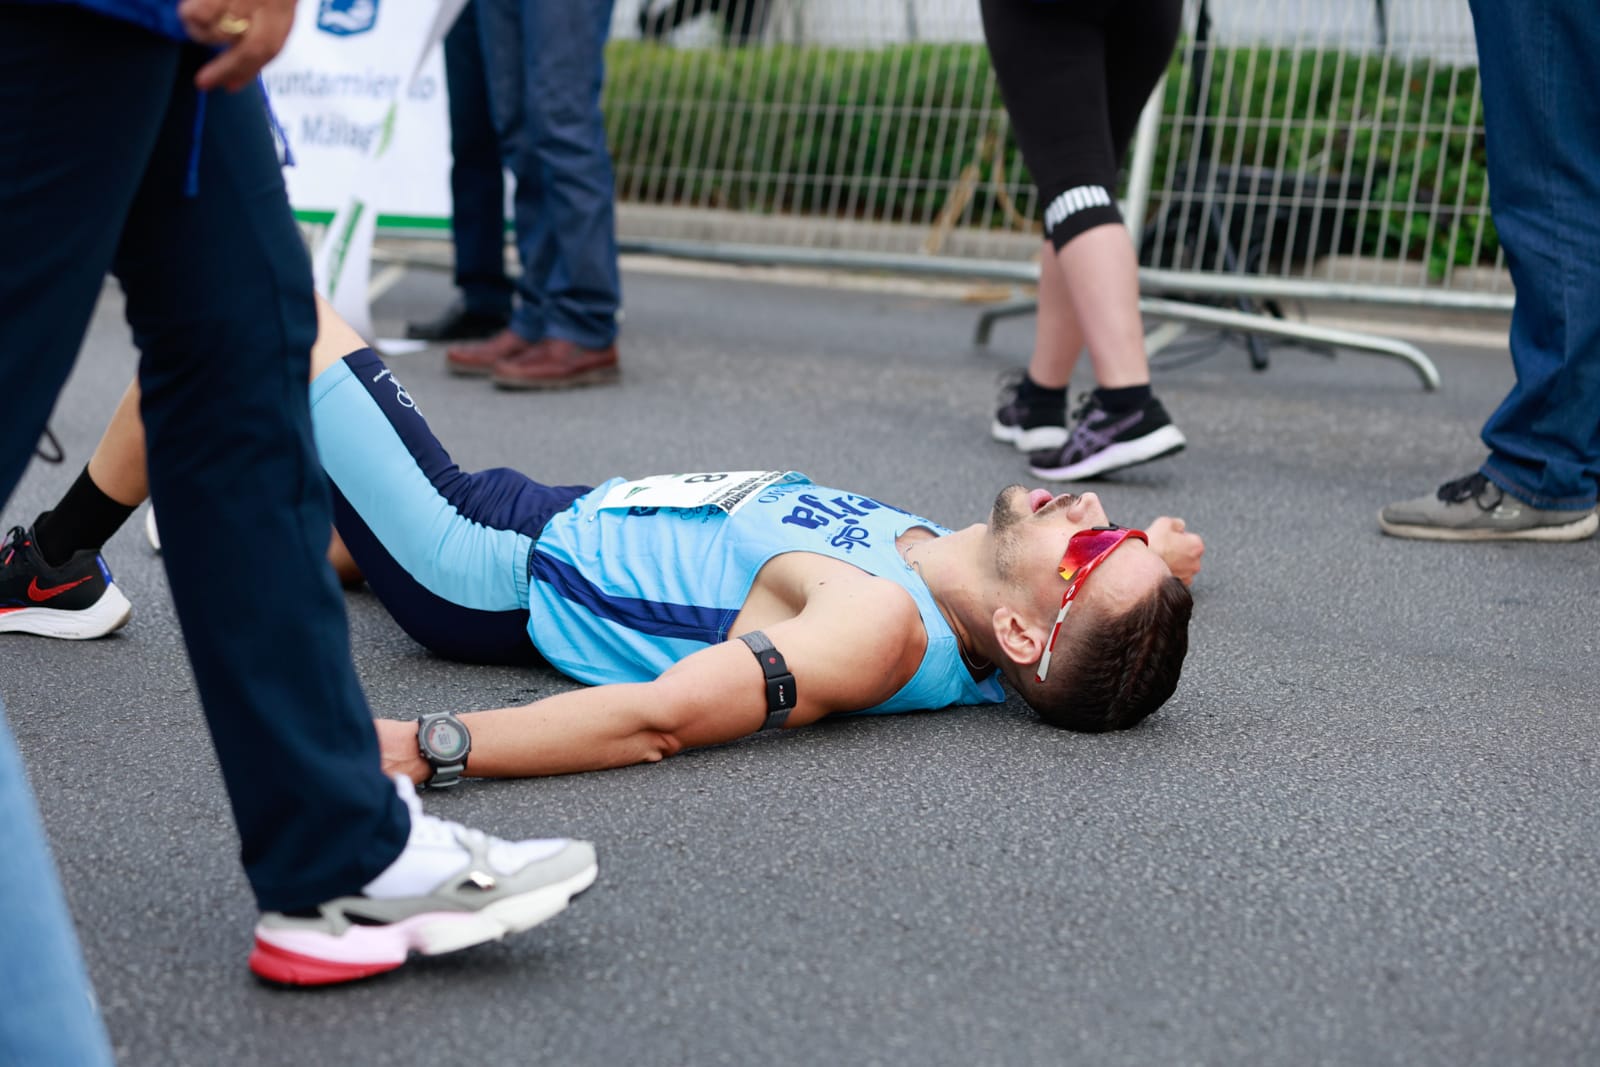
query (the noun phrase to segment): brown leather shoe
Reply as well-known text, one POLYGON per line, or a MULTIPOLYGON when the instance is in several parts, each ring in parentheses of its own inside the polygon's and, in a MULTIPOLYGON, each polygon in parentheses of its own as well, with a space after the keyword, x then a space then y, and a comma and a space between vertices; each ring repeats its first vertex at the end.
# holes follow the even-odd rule
POLYGON ((452 374, 463 376, 489 376, 500 362, 536 350, 544 341, 530 342, 508 328, 481 342, 451 346, 446 353, 447 370, 452 374))
POLYGON ((559 338, 548 338, 535 347, 494 364, 492 375, 494 386, 505 389, 555 389, 614 382, 620 377, 617 349, 614 344, 602 349, 585 349, 568 340, 559 338))

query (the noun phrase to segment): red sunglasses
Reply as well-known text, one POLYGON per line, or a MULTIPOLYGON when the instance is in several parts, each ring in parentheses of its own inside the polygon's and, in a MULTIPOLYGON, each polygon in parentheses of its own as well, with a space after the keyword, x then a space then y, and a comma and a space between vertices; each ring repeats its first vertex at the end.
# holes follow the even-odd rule
POLYGON ((1144 531, 1112 525, 1087 529, 1072 535, 1059 565, 1060 576, 1069 583, 1046 648, 1037 667, 1035 681, 1041 683, 1045 681, 1055 645, 1071 605, 1089 574, 1120 545, 1132 537, 1148 545, 1148 537, 1144 531))

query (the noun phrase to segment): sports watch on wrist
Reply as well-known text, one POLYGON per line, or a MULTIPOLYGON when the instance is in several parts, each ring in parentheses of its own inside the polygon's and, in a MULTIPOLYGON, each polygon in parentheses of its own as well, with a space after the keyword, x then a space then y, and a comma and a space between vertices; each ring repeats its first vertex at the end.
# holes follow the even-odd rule
POLYGON ((423 716, 418 722, 418 742, 420 753, 434 770, 425 784, 432 788, 446 788, 456 784, 464 770, 471 743, 470 734, 460 719, 449 713, 436 713, 423 716))

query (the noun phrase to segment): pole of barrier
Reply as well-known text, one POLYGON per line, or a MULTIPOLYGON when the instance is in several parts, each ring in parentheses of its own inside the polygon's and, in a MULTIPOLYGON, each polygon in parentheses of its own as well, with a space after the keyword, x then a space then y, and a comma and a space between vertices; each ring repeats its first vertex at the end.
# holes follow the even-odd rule
POLYGON ((1161 108, 1165 96, 1166 76, 1162 75, 1141 113, 1132 148, 1126 201, 1123 212, 1127 227, 1136 243, 1140 240, 1144 226, 1144 218, 1151 188, 1161 108))

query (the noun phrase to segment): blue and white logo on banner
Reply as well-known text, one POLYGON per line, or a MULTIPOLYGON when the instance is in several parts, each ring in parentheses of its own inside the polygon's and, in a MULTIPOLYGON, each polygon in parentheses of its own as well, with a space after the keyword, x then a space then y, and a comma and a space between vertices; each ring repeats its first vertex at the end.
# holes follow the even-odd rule
POLYGON ((378 10, 378 0, 320 0, 317 21, 318 30, 334 35, 347 36, 364 33, 372 29, 375 24, 378 10))

